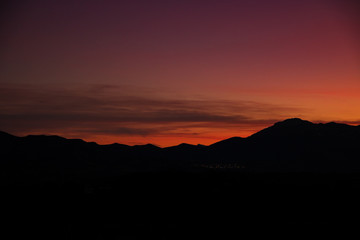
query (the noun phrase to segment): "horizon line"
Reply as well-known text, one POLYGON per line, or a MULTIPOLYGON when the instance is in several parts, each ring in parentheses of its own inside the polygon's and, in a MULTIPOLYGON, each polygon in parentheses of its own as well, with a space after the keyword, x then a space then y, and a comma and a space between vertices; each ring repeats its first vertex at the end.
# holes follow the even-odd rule
MULTIPOLYGON (((130 146, 128 147, 142 146, 151 145, 160 148, 167 148, 174 147, 185 144, 187 145, 198 146, 211 146, 211 145, 228 139, 235 138, 239 138, 244 139, 248 138, 257 133, 263 130, 273 126, 279 123, 280 123, 291 120, 299 120, 303 122, 308 122, 312 124, 340 124, 357 127, 360 127, 360 124, 357 124, 353 121, 346 122, 336 121, 324 122, 326 121, 312 121, 306 120, 296 117, 292 118, 287 118, 284 120, 273 123, 273 124, 245 137, 238 136, 234 136, 223 139, 216 141, 211 144, 208 145, 199 143, 195 144, 192 144, 184 142, 174 145, 164 146, 162 147, 157 144, 150 143, 140 144, 136 144, 132 145, 115 142, 107 144, 101 144, 95 141, 88 141, 84 139, 86 138, 69 138, 65 137, 55 134, 30 134, 22 136, 15 135, 6 131, 1 131, 0 129, 0 133, 3 133, 8 134, 12 136, 20 138, 24 138, 32 136, 56 137, 59 137, 68 140, 79 140, 83 141, 87 143, 94 143, 100 146, 106 146, 118 144, 119 145, 130 146)), ((356 123, 360 123, 360 120, 359 122, 356 123)))

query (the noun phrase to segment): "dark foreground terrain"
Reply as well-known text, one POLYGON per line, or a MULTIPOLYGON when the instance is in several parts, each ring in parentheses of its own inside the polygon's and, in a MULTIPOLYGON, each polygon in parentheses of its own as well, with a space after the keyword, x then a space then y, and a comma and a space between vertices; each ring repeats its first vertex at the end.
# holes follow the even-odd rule
POLYGON ((348 174, 262 173, 214 172, 174 173, 140 173, 125 175, 114 178, 95 180, 78 179, 58 185, 50 183, 27 186, 26 184, 2 186, 2 235, 12 236, 12 239, 38 238, 51 239, 146 239, 153 236, 159 239, 231 239, 247 236, 278 236, 290 237, 329 236, 336 234, 344 235, 355 232, 359 225, 359 206, 360 174, 348 174))
POLYGON ((208 146, 183 144, 174 147, 160 148, 153 145, 129 146, 120 144, 100 145, 77 139, 67 139, 56 136, 33 136, 19 137, 0 131, 0 149, 2 158, 0 164, 1 216, 1 239, 152 239, 230 239, 266 237, 285 237, 286 239, 316 237, 320 238, 337 236, 343 239, 348 235, 356 238, 360 222, 360 147, 360 127, 334 123, 316 124, 298 119, 287 119, 246 138, 233 137, 208 146))

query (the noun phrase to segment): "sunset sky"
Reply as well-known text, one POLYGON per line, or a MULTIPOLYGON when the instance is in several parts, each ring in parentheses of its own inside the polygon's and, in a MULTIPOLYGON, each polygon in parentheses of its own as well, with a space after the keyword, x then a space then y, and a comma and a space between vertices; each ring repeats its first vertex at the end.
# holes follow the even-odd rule
POLYGON ((245 137, 278 121, 293 117, 319 122, 335 121, 359 125, 360 121, 360 5, 357 0, 304 0, 300 1, 278 0, 161 0, 113 0, 22 0, 4 3, 0 15, 0 130, 19 136, 34 134, 58 135, 106 144, 117 142, 131 145, 151 143, 164 147, 185 142, 195 144, 210 144, 223 139, 235 136, 245 137))

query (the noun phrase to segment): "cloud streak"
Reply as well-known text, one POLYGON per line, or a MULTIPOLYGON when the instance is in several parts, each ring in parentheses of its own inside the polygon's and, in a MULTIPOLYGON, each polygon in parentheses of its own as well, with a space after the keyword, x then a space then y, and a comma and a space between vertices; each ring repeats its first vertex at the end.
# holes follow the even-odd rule
POLYGON ((267 104, 258 102, 217 99, 185 99, 165 97, 157 92, 148 92, 119 86, 103 85, 92 85, 85 88, 65 89, 66 88, 44 89, 29 85, 25 86, 8 85, 0 87, 0 121, 1 129, 12 133, 21 134, 36 132, 50 133, 59 132, 76 134, 95 135, 121 135, 130 136, 169 135, 184 134, 194 135, 203 133, 222 130, 227 131, 253 126, 265 126, 283 118, 283 113, 297 113, 297 108, 267 104))

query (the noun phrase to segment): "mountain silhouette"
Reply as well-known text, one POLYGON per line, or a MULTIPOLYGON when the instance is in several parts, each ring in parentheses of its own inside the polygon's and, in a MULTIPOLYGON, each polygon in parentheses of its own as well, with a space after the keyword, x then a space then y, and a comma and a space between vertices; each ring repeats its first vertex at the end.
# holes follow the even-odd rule
POLYGON ((17 137, 4 132, 0 132, 0 139, 2 158, 0 162, 1 175, 5 181, 33 182, 50 181, 65 181, 75 179, 115 176, 129 172, 189 171, 215 171, 270 172, 360 172, 359 152, 358 148, 360 141, 360 126, 353 126, 336 123, 317 124, 297 118, 293 118, 279 122, 246 138, 236 137, 223 140, 207 146, 201 145, 181 144, 176 146, 161 148, 151 144, 132 146, 121 144, 100 145, 93 142, 86 142, 80 139, 67 139, 59 136, 31 135, 24 137, 17 137))
POLYGON ((225 148, 229 148, 236 147, 238 145, 243 143, 244 139, 245 138, 237 137, 233 137, 228 139, 226 139, 215 143, 211 145, 210 146, 210 147, 221 148, 221 147, 225 148))
POLYGON ((182 144, 171 147, 161 148, 151 144, 131 146, 121 144, 101 145, 91 142, 86 142, 80 139, 67 139, 59 136, 31 135, 24 137, 17 137, 4 132, 0 132, 0 142, 3 147, 2 151, 5 157, 1 163, 4 171, 12 170, 17 172, 17 167, 26 172, 37 171, 44 172, 64 172, 68 175, 82 173, 106 175, 108 170, 114 174, 118 172, 135 171, 179 170, 190 169, 204 170, 213 167, 215 163, 229 166, 224 168, 231 169, 231 163, 242 167, 240 171, 360 171, 360 163, 357 159, 360 140, 360 126, 353 126, 337 123, 317 124, 297 118, 293 118, 279 122, 246 138, 234 137, 217 142, 208 146, 200 145, 182 144))
POLYGON ((151 144, 132 146, 117 144, 102 145, 77 139, 68 139, 58 136, 34 135, 19 137, 0 131, 1 158, 0 163, 0 185, 8 211, 2 213, 7 222, 3 227, 12 233, 37 236, 41 233, 48 239, 84 239, 119 239, 134 235, 140 239, 149 235, 175 239, 192 238, 190 232, 197 231, 198 238, 211 237, 216 231, 221 239, 226 239, 226 232, 243 236, 245 230, 254 235, 260 229, 268 235, 272 232, 277 235, 285 229, 298 233, 311 233, 317 228, 323 235, 326 229, 338 229, 341 223, 358 227, 359 221, 348 215, 350 213, 359 214, 360 164, 359 157, 360 127, 336 123, 317 124, 296 118, 279 122, 246 138, 234 137, 217 142, 208 146, 185 144, 163 148, 151 144))
POLYGON ((320 124, 315 124, 309 121, 305 121, 298 118, 294 118, 292 119, 288 119, 284 121, 276 123, 272 126, 256 133, 249 137, 255 139, 265 139, 294 138, 299 138, 308 137, 306 138, 317 137, 348 137, 355 136, 360 134, 360 126, 353 126, 331 122, 326 124, 318 123, 320 124))

